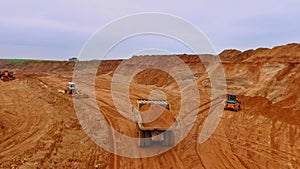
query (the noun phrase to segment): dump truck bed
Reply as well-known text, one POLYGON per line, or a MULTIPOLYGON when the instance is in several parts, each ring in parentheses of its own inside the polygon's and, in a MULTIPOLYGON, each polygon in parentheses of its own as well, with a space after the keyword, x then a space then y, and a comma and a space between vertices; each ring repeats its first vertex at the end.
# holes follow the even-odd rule
POLYGON ((140 107, 140 109, 139 113, 141 116, 141 121, 139 125, 142 130, 165 130, 175 128, 178 124, 176 119, 170 111, 164 107, 160 105, 156 104, 153 104, 149 103, 151 104, 146 104, 140 107))

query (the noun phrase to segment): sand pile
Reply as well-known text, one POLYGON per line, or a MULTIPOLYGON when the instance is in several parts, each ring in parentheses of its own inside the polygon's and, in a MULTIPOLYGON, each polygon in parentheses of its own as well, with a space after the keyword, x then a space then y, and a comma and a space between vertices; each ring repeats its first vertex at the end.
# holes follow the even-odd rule
POLYGON ((141 114, 143 122, 144 121, 148 123, 144 123, 145 127, 153 127, 164 128, 168 128, 175 122, 175 118, 171 113, 171 112, 160 105, 154 104, 144 104, 140 109, 141 114))

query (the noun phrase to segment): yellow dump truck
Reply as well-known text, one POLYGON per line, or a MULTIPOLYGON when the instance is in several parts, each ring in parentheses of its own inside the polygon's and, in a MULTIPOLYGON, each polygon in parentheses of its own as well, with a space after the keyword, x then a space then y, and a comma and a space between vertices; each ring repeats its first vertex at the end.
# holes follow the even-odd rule
POLYGON ((133 107, 132 109, 136 123, 136 129, 140 139, 139 144, 140 147, 149 147, 153 143, 160 143, 164 146, 173 146, 175 143, 175 139, 174 130, 179 128, 179 121, 174 117, 170 111, 170 104, 165 100, 155 100, 139 99, 137 101, 138 107, 138 111, 135 111, 133 107))

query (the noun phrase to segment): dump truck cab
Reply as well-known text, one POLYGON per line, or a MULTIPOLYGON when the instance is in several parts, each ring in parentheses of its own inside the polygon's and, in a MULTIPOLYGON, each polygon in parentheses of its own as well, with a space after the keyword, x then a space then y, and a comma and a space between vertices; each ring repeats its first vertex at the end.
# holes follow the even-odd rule
POLYGON ((165 100, 156 100, 141 99, 137 100, 138 110, 137 112, 133 107, 132 109, 136 123, 136 130, 139 136, 139 147, 146 147, 151 146, 152 143, 160 143, 164 146, 173 146, 175 143, 175 136, 173 130, 178 129, 179 127, 179 123, 175 117, 174 117, 170 111, 170 104, 165 100))
POLYGON ((226 104, 224 109, 227 110, 232 110, 237 111, 241 109, 241 107, 240 102, 235 94, 228 94, 227 97, 226 104))

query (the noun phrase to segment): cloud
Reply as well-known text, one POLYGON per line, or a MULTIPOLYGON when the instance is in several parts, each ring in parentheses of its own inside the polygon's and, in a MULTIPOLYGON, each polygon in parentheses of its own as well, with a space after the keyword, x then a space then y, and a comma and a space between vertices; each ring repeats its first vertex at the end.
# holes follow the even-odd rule
MULTIPOLYGON (((22 49, 18 56, 29 57, 40 53, 40 57, 60 57, 66 55, 77 55, 85 41, 95 32, 100 28, 117 18, 135 13, 144 12, 158 12, 167 13, 178 16, 185 19, 193 24, 201 30, 212 41, 218 52, 226 48, 237 48, 243 50, 249 48, 262 46, 271 47, 275 45, 293 42, 300 39, 300 25, 298 17, 300 12, 300 1, 296 0, 277 1, 273 0, 257 1, 259 0, 247 1, 229 0, 225 1, 207 0, 193 0, 189 1, 175 0, 158 1, 158 0, 149 1, 131 0, 127 1, 81 0, 58 0, 46 1, 27 0, 17 1, 0 1, 0 41, 1 57, 14 57, 21 45, 22 49)), ((131 43, 133 49, 135 44, 131 43)), ((179 28, 169 28, 172 29, 181 29, 179 28)))

